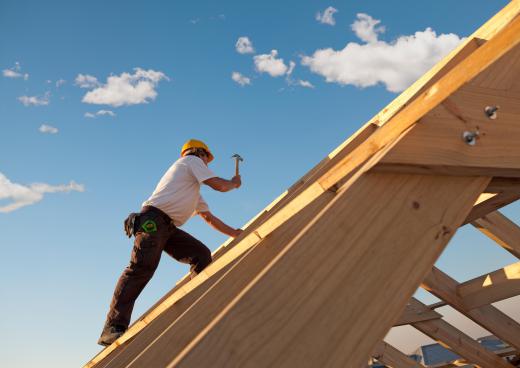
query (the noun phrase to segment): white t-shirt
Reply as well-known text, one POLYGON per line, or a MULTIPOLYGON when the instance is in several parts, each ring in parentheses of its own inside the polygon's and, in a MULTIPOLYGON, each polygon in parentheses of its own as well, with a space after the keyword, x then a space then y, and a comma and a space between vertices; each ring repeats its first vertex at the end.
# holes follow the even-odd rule
POLYGON ((209 211, 209 207, 200 194, 200 185, 203 181, 216 176, 204 163, 198 156, 188 155, 177 160, 167 171, 163 176, 149 199, 143 202, 143 206, 148 205, 158 208, 170 216, 176 226, 180 226, 197 213, 209 211))

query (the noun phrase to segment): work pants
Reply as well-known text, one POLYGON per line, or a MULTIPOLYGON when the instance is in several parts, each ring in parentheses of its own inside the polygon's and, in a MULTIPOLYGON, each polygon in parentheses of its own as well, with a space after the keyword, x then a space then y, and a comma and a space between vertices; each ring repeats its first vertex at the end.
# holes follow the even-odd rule
POLYGON ((210 250, 201 242, 189 234, 175 227, 167 215, 153 207, 145 207, 139 216, 135 238, 129 265, 125 269, 120 277, 116 286, 107 317, 106 325, 117 325, 128 327, 135 301, 153 275, 159 263, 163 251, 180 262, 190 264, 192 273, 195 274, 201 272, 212 260, 210 250), (156 222, 157 230, 153 232, 144 232, 139 226, 149 220, 156 222))

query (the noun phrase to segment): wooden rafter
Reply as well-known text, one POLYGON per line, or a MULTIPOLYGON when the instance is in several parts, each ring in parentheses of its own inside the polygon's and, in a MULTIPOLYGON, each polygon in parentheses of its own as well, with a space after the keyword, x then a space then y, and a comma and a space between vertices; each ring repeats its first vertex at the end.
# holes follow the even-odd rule
POLYGON ((489 304, 515 296, 520 295, 520 262, 518 262, 493 272, 481 276, 465 282, 458 285, 457 289, 457 293, 462 299, 464 304, 468 310, 489 304))
POLYGON ((498 193, 514 191, 518 191, 518 188, 520 188, 520 178, 512 178, 498 177, 494 177, 484 192, 493 193, 498 193))
POLYGON ((471 222, 471 224, 506 250, 516 257, 520 259, 520 227, 498 211, 494 211, 489 213, 486 215, 471 222))
MULTIPOLYGON (((476 341, 442 319, 434 319, 432 320, 415 322, 410 325, 432 338, 448 349, 463 357, 469 362, 473 363, 483 368, 511 368, 512 366, 501 358, 481 345, 476 341)), ((422 306, 423 310, 427 311, 428 307, 415 299, 414 303, 419 306, 422 306)))
POLYGON ((492 352, 487 349, 471 338, 442 319, 414 323, 412 326, 435 340, 448 349, 463 357, 469 362, 473 363, 482 368, 512 368, 513 366, 492 352))
POLYGON ((391 345, 383 341, 378 343, 372 353, 372 357, 378 361, 388 366, 398 368, 417 368, 424 367, 423 365, 415 361, 391 345))
POLYGON ((493 306, 487 305, 468 310, 464 304, 463 300, 457 293, 458 282, 437 268, 433 267, 432 270, 423 281, 422 287, 437 297, 445 301, 451 306, 475 322, 489 331, 502 340, 519 350, 520 350, 520 324, 493 306))
POLYGON ((470 223, 487 215, 519 199, 520 199, 520 191, 510 191, 506 192, 497 193, 488 197, 488 198, 475 204, 472 210, 468 215, 466 219, 463 224, 470 223))
POLYGON ((442 318, 442 315, 429 308, 428 306, 425 307, 424 305, 414 298, 412 298, 406 306, 405 310, 396 323, 394 323, 394 326, 407 325, 416 322, 442 318))

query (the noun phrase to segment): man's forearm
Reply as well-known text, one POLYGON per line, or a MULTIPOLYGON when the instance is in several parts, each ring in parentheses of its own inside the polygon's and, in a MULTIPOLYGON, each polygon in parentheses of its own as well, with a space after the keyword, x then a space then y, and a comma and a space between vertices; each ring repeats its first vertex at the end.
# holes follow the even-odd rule
POLYGON ((241 181, 240 176, 235 176, 230 180, 222 179, 224 178, 216 177, 210 178, 204 181, 204 185, 205 184, 209 186, 213 189, 222 192, 226 192, 236 188, 240 187, 241 183, 241 181))
POLYGON ((217 230, 229 236, 234 237, 236 236, 236 229, 233 228, 229 226, 216 217, 213 217, 211 221, 209 222, 210 226, 211 226, 217 230))
POLYGON ((240 231, 229 226, 222 221, 214 215, 208 212, 206 213, 201 213, 201 215, 206 222, 212 227, 217 230, 227 235, 232 237, 236 237, 240 231))

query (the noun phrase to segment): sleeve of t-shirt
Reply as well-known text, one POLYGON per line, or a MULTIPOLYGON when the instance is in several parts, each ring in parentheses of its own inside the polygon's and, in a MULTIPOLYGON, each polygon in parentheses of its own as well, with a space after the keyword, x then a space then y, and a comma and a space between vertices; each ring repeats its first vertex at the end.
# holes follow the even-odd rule
POLYGON ((207 203, 203 198, 202 196, 199 196, 199 200, 196 207, 195 212, 196 213, 207 212, 209 211, 209 207, 207 203))
POLYGON ((201 183, 206 180, 213 177, 217 177, 216 176, 204 163, 201 158, 195 157, 194 158, 194 159, 190 161, 190 167, 193 174, 199 183, 201 183))

